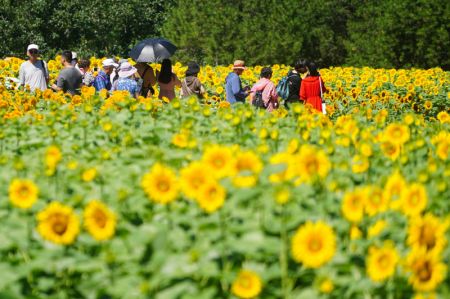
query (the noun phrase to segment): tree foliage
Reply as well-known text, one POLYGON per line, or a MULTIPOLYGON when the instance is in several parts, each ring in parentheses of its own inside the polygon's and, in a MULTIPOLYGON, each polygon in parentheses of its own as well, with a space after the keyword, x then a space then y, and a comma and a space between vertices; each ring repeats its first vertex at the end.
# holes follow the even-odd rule
POLYGON ((250 64, 270 64, 279 63, 290 64, 301 57, 315 60, 320 66, 343 65, 382 67, 419 67, 426 68, 438 66, 450 69, 450 2, 437 0, 319 0, 311 1, 289 0, 152 0, 36 0, 32 1, 18 0, 0 0, 0 31, 2 35, 0 46, 0 56, 23 54, 27 44, 34 41, 47 50, 47 57, 62 49, 68 49, 80 52, 84 55, 127 55, 129 48, 139 40, 161 34, 173 41, 179 48, 176 58, 183 61, 194 60, 204 63, 227 64, 238 58, 244 59, 250 64))
POLYGON ((357 66, 390 67, 429 67, 440 66, 446 68, 450 67, 449 60, 450 2, 436 0, 402 1, 380 0, 345 1, 339 0, 323 0, 309 1, 287 0, 282 1, 268 0, 237 0, 233 1, 217 0, 204 1, 198 0, 178 0, 163 28, 163 34, 173 40, 181 48, 177 56, 182 60, 195 59, 202 62, 227 64, 238 58, 242 58, 253 64, 291 63, 300 57, 312 59, 322 66, 350 64, 357 66))
POLYGON ((134 0, 79 0, 75 1, 67 0, 36 0, 32 1, 18 0, 2 0, 0 7, 0 29, 4 40, 0 45, 0 56, 14 54, 23 54, 27 45, 32 42, 37 43, 51 55, 57 50, 68 49, 81 52, 85 55, 94 55, 99 56, 111 54, 126 55, 130 47, 140 39, 157 35, 165 16, 164 12, 170 5, 171 1, 157 0, 150 1, 134 0))

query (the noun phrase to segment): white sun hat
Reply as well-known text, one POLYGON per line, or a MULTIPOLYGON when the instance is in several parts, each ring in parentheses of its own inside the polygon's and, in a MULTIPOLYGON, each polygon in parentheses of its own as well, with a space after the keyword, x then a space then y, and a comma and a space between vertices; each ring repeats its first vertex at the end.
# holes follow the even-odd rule
POLYGON ((115 60, 108 58, 110 59, 106 59, 102 61, 102 63, 103 67, 114 66, 114 67, 118 67, 118 64, 113 61, 115 60))
POLYGON ((36 44, 30 44, 29 46, 28 44, 27 51, 29 51, 33 49, 39 50, 39 46, 36 44))
POLYGON ((134 67, 128 62, 123 62, 120 67, 118 74, 120 78, 126 78, 131 76, 137 72, 137 69, 134 67))

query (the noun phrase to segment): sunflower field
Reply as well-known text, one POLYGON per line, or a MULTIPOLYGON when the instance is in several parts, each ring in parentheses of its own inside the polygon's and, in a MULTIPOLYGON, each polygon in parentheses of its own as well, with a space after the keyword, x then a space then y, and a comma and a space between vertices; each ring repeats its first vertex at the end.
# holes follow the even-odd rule
MULTIPOLYGON (((83 87, 81 95, 71 96, 47 90, 33 94, 16 88, 13 78, 17 76, 21 60, 12 58, 0 62, 0 298, 145 298, 168 299, 250 298, 449 298, 450 224, 450 73, 440 69, 422 70, 397 70, 339 67, 320 70, 329 93, 325 95, 328 115, 314 113, 301 104, 269 113, 241 104, 230 107, 224 100, 224 79, 230 70, 229 66, 204 66, 199 76, 209 94, 202 102, 195 98, 167 101, 150 98, 132 99, 122 92, 96 94, 93 88, 83 87)), ((262 66, 246 69, 242 77, 246 85, 256 82, 262 66)), ((289 71, 287 66, 274 65, 274 82, 279 80, 289 71)), ((57 59, 48 62, 52 81, 56 78, 59 68, 57 59)), ((173 69, 182 79, 186 67, 177 63, 173 69)), ((91 58, 92 64, 99 66, 101 59, 91 58)))

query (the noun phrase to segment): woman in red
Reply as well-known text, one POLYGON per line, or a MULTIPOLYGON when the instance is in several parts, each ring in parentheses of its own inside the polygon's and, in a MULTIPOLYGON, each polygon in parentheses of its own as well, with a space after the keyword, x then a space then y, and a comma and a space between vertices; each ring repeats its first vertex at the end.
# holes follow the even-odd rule
POLYGON ((315 64, 311 62, 307 65, 308 73, 306 78, 302 80, 300 91, 300 99, 304 101, 305 103, 310 105, 319 112, 323 112, 322 109, 322 94, 327 91, 322 80, 315 64))

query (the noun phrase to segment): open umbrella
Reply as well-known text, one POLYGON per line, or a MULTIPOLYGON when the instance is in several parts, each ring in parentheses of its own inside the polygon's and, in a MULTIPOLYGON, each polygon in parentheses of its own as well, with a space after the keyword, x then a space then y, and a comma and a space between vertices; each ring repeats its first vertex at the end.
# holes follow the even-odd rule
POLYGON ((174 54, 176 50, 176 46, 169 41, 163 38, 149 38, 151 39, 146 39, 137 44, 130 52, 130 56, 134 61, 139 62, 157 62, 170 57, 174 54))

